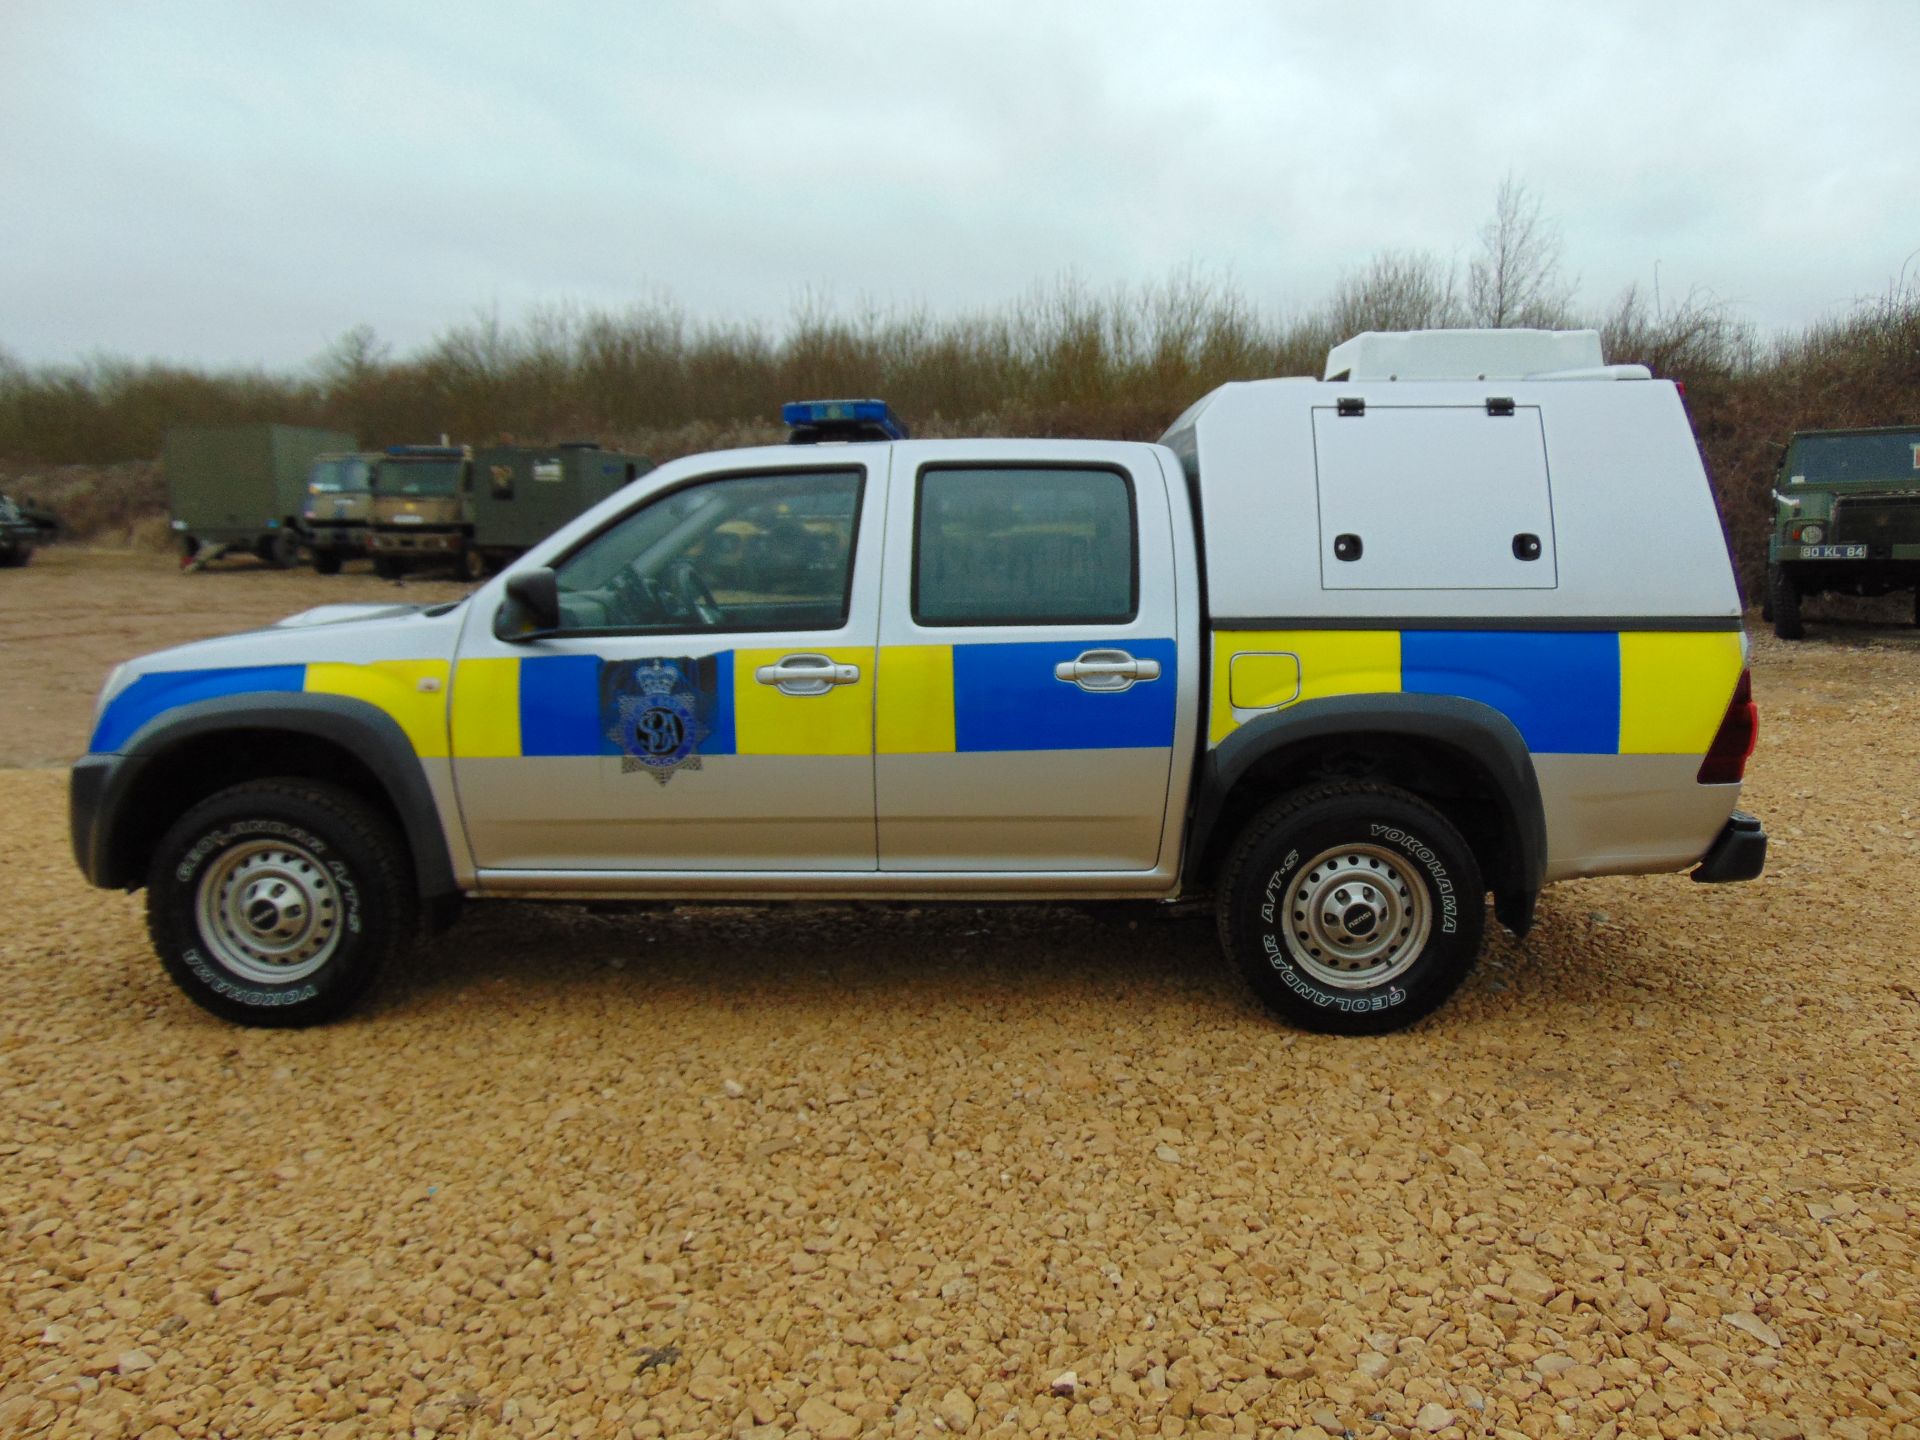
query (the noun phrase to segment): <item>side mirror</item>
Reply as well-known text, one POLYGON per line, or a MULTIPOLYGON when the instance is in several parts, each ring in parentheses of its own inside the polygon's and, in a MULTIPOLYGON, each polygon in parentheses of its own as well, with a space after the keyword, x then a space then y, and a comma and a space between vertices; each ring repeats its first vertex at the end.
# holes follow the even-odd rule
POLYGON ((506 583, 506 599, 496 617, 495 637, 509 641, 525 639, 537 634, 551 632, 559 628, 561 618, 557 578, 552 568, 536 567, 513 574, 506 583))

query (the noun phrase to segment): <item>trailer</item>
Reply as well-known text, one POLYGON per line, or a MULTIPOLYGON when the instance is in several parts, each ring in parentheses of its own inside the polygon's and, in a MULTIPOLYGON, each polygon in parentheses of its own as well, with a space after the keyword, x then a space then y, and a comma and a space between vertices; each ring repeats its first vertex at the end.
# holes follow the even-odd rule
POLYGON ((278 424, 252 424, 235 426, 176 426, 167 433, 163 449, 163 466, 168 485, 171 521, 185 568, 196 569, 234 550, 243 550, 278 568, 294 563, 308 538, 302 520, 310 468, 319 454, 357 450, 356 438, 343 432, 278 424))
POLYGON ((577 441, 543 447, 498 446, 479 451, 475 457, 475 480, 471 497, 472 528, 466 562, 468 576, 478 578, 515 559, 568 521, 655 467, 646 456, 605 450, 595 442, 577 441))

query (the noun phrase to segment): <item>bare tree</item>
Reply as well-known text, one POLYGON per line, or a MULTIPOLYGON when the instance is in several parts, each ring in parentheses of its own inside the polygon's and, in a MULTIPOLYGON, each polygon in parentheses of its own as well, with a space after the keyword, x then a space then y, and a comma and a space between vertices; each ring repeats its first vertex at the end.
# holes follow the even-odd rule
POLYGON ((323 384, 328 390, 344 390, 364 382, 379 372, 390 360, 391 347, 382 342, 371 325, 361 323, 350 328, 330 343, 317 360, 316 367, 323 384))
POLYGON ((1510 173, 1497 188, 1494 214, 1480 232, 1481 253, 1469 264, 1466 309, 1473 324, 1495 328, 1530 326, 1550 328, 1567 323, 1574 287, 1562 274, 1563 238, 1559 225, 1544 215, 1540 200, 1510 173))
POLYGON ((1370 330, 1409 330, 1458 326, 1463 319, 1455 271, 1428 252, 1387 250, 1376 254, 1362 269, 1349 273, 1339 282, 1327 308, 1333 332, 1343 339, 1370 330))

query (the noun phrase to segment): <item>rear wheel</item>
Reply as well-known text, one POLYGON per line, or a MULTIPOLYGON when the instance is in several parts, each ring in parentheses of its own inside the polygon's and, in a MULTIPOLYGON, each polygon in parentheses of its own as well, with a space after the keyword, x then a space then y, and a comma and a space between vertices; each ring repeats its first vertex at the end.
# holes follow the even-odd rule
POLYGON ((1794 576, 1784 565, 1776 564, 1769 567, 1769 591, 1774 629, 1778 638, 1785 640, 1797 640, 1804 637, 1804 629, 1800 607, 1800 592, 1794 576))
POLYGON ((1914 607, 1913 622, 1916 627, 1920 627, 1920 588, 1916 588, 1914 600, 1914 607))
POLYGON ((312 568, 319 575, 334 575, 339 573, 342 567, 342 557, 339 551, 329 549, 315 549, 312 553, 312 568))
POLYGON ((470 546, 463 550, 461 565, 464 578, 469 581, 477 582, 485 579, 490 572, 490 567, 485 553, 477 548, 470 546))
POLYGON ((373 560, 373 566, 376 576, 383 579, 398 580, 404 573, 405 565, 397 559, 386 556, 376 556, 373 560))
POLYGON ((409 859, 390 822, 357 796, 337 787, 290 778, 246 783, 215 794, 192 808, 171 827, 155 849, 147 880, 149 934, 169 977, 196 1003, 221 1018, 251 1026, 298 1027, 330 1019, 349 1009, 373 981, 383 964, 412 937, 417 922, 409 859))
POLYGON ((1403 790, 1369 782, 1336 782, 1284 796, 1254 818, 1234 844, 1216 897, 1221 943, 1264 1003, 1283 1018, 1310 1030, 1370 1035, 1403 1028, 1433 1011, 1457 988, 1477 958, 1484 921, 1484 889, 1477 861, 1461 834, 1436 809, 1403 790))

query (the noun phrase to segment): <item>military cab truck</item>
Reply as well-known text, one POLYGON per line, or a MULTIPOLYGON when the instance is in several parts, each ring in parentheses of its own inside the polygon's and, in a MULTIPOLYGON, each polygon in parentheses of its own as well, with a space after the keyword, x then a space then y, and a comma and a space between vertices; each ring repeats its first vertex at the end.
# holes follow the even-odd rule
POLYGON ((5 494, 0 494, 0 567, 18 567, 28 563, 35 548, 52 540, 58 532, 58 523, 50 514, 21 505, 5 494))
POLYGON ((471 528, 472 459, 467 447, 398 444, 387 449, 376 462, 370 506, 368 547, 377 575, 394 579, 410 570, 440 565, 463 565, 471 528))
POLYGON ((1793 436, 1774 486, 1775 524, 1769 540, 1766 614, 1779 638, 1793 640, 1804 636, 1801 602, 1804 597, 1825 594, 1879 596, 1908 589, 1915 592, 1914 621, 1920 625, 1920 426, 1802 432, 1793 436))
POLYGON ((474 460, 475 479, 470 505, 472 529, 464 559, 466 577, 477 580, 511 561, 570 520, 655 467, 647 457, 604 450, 595 442, 575 441, 548 447, 498 446, 477 451, 474 460))
POLYGON ((146 889, 150 934, 167 973, 201 1007, 246 1025, 312 1024, 348 1009, 427 917, 444 922, 462 900, 1140 902, 1209 898, 1224 951, 1275 1013, 1308 1028, 1354 1034, 1397 1030, 1439 1006, 1474 965, 1488 916, 1524 935, 1543 886, 1572 877, 1686 871, 1699 883, 1758 877, 1768 845, 1759 821, 1735 808, 1756 731, 1739 594, 1715 502, 1677 386, 1636 365, 1604 366, 1597 335, 1504 331, 1361 336, 1332 351, 1326 377, 1228 383, 1193 404, 1156 443, 1021 438, 912 440, 876 401, 801 405, 788 418, 800 443, 676 458, 575 518, 459 602, 426 606, 325 606, 268 629, 174 648, 121 665, 102 687, 89 751, 71 774, 71 833, 80 867, 96 886, 146 889), (789 525, 817 538, 804 563, 751 540, 789 525))
POLYGON ((194 569, 235 550, 248 552, 279 568, 295 563, 306 540, 303 518, 309 473, 319 454, 355 450, 355 437, 341 432, 274 423, 219 427, 177 426, 169 431, 163 444, 163 466, 169 493, 172 525, 185 568, 194 569))
POLYGON ((302 518, 314 570, 321 575, 337 574, 346 560, 364 556, 367 552, 373 480, 380 453, 359 452, 318 456, 309 473, 302 518))

